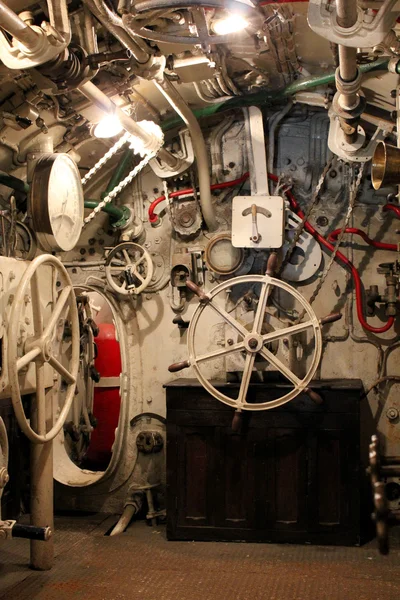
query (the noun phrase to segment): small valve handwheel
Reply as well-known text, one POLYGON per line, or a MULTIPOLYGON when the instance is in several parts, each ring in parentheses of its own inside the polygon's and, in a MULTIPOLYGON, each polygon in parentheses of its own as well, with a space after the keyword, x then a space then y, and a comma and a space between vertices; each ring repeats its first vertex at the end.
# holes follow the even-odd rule
POLYGON ((332 315, 320 321, 316 316, 310 305, 303 296, 287 283, 266 275, 246 275, 229 280, 215 287, 207 295, 191 281, 186 282, 187 287, 199 296, 200 302, 190 322, 188 333, 188 342, 189 360, 169 366, 170 372, 176 372, 184 368, 192 366, 198 379, 209 393, 222 402, 240 410, 258 411, 277 407, 290 401, 302 392, 310 392, 308 385, 315 373, 321 357, 322 347, 321 325, 338 320, 341 315, 332 315), (247 402, 247 393, 257 353, 264 358, 267 362, 281 373, 293 386, 292 390, 273 401, 254 404, 247 402), (206 361, 227 356, 235 353, 241 353, 245 355, 243 374, 237 399, 229 397, 213 386, 200 370, 200 365, 206 361), (214 311, 238 334, 239 341, 218 350, 199 355, 196 350, 195 343, 199 320, 204 311, 214 311), (268 347, 273 342, 289 338, 302 332, 312 332, 314 347, 309 368, 304 378, 299 377, 276 355, 268 347), (274 287, 292 296, 302 307, 306 319, 302 322, 267 333, 262 332, 268 298, 274 287), (217 296, 238 285, 260 285, 259 298, 253 324, 250 331, 223 308, 215 302, 217 296))
POLYGON ((131 242, 124 242, 115 247, 107 256, 105 268, 107 281, 110 287, 117 293, 121 295, 137 295, 143 291, 150 284, 153 274, 153 263, 150 255, 141 245, 131 242))
POLYGON ((74 397, 79 364, 79 326, 75 295, 71 281, 65 268, 55 256, 44 254, 33 260, 23 274, 12 304, 8 332, 8 347, 7 351, 8 371, 12 402, 20 428, 33 443, 44 443, 54 439, 61 429, 71 407, 74 397), (65 401, 51 429, 46 432, 46 408, 45 363, 49 364, 62 378, 66 385, 65 401), (25 414, 21 396, 20 381, 21 370, 27 367, 31 362, 35 362, 36 372, 36 397, 38 432, 33 429, 25 414), (52 267, 52 281, 57 279, 61 282, 62 290, 53 307, 45 326, 44 323, 38 270, 43 264, 52 267), (64 324, 66 319, 70 322, 71 332, 71 343, 70 360, 68 370, 53 354, 53 337, 61 319, 64 324), (32 302, 32 308, 34 335, 25 341, 23 356, 19 355, 19 326, 22 310, 28 300, 32 302))

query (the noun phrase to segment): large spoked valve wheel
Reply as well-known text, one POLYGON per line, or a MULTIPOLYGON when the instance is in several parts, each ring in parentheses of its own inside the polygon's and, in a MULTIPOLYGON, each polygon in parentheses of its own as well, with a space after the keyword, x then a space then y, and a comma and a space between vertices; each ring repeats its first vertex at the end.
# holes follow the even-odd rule
POLYGON ((107 281, 109 285, 117 294, 124 295, 137 295, 143 291, 150 283, 153 275, 154 266, 150 255, 141 245, 131 242, 125 242, 118 245, 107 255, 105 269, 107 281))
POLYGON ((186 282, 189 289, 199 296, 200 302, 190 322, 188 333, 188 342, 189 360, 169 366, 170 373, 192 366, 196 376, 208 392, 220 401, 233 407, 239 411, 243 410, 258 411, 277 407, 288 402, 304 391, 310 392, 308 385, 315 373, 321 357, 322 347, 321 325, 338 320, 341 314, 330 315, 320 321, 316 316, 309 303, 293 288, 287 283, 266 275, 246 275, 222 283, 206 294, 191 281, 186 282), (294 386, 289 392, 271 401, 254 404, 246 402, 251 376, 257 355, 259 355, 284 376, 294 386), (213 386, 201 371, 201 365, 213 359, 224 357, 236 353, 240 353, 245 356, 242 378, 237 399, 230 397, 213 386), (297 376, 272 350, 274 343, 302 332, 309 332, 313 335, 314 348, 308 371, 303 378, 297 376), (304 321, 291 326, 263 333, 263 327, 268 299, 274 288, 286 292, 294 298, 304 311, 304 321), (204 311, 213 311, 238 335, 238 341, 215 351, 199 354, 196 350, 196 336, 199 326, 199 320, 204 311), (250 330, 237 320, 218 303, 217 297, 236 285, 260 285, 258 305, 255 311, 253 323, 250 330))
POLYGON ((45 254, 34 259, 24 273, 13 300, 8 331, 8 349, 7 353, 8 371, 13 407, 20 427, 32 443, 44 443, 54 439, 61 429, 68 414, 74 398, 79 364, 79 324, 74 290, 66 269, 56 257, 45 254), (50 430, 46 432, 46 396, 45 363, 49 364, 54 370, 54 375, 60 375, 66 386, 65 402, 50 430), (35 362, 36 380, 37 432, 33 429, 25 414, 21 396, 20 378, 22 370, 28 367, 31 362, 35 362), (43 265, 51 266, 52 271, 48 286, 58 278, 62 290, 54 304, 45 325, 42 306, 38 270, 43 265), (54 336, 60 324, 64 325, 67 319, 70 323, 71 333, 71 347, 69 365, 67 369, 54 355, 54 336), (32 302, 32 310, 34 335, 27 338, 21 355, 18 337, 23 308, 27 302, 32 302))

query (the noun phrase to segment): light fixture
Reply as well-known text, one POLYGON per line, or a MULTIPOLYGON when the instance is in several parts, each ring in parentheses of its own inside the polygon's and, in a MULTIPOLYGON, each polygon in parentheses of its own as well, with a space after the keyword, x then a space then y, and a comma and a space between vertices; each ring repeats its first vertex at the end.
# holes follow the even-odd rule
POLYGON ((212 26, 213 31, 218 35, 225 35, 239 32, 244 30, 249 24, 247 20, 244 17, 237 13, 231 13, 225 17, 213 21, 212 26))
POLYGON ((117 116, 113 115, 108 115, 104 117, 99 123, 95 125, 93 132, 94 136, 98 138, 110 138, 115 136, 119 134, 123 129, 123 127, 117 116))

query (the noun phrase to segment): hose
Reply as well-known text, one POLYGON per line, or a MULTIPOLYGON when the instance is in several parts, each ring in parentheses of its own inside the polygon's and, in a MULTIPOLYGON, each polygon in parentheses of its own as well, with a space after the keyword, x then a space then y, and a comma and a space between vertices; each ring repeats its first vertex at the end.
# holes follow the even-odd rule
MULTIPOLYGON (((126 216, 122 210, 111 203, 108 203, 103 206, 101 210, 110 215, 114 219, 118 221, 126 216)), ((95 200, 84 200, 84 207, 91 209, 97 208, 99 202, 95 200)))
MULTIPOLYGON (((219 103, 211 104, 193 111, 193 113, 198 119, 214 115, 214 114, 235 108, 241 108, 251 106, 265 106, 282 100, 299 92, 304 91, 320 86, 335 83, 335 72, 332 73, 310 77, 293 82, 280 91, 272 93, 267 93, 264 91, 254 94, 227 99, 219 103)), ((359 72, 364 73, 376 70, 385 70, 388 65, 388 58, 381 58, 370 63, 359 65, 359 72)), ((173 117, 161 122, 161 127, 165 131, 177 126, 181 126, 182 122, 179 118, 173 117)))
MULTIPOLYGON (((368 237, 366 233, 359 229, 350 227, 345 229, 345 233, 356 235, 359 235, 365 241, 370 245, 378 249, 397 251, 397 244, 393 244, 375 241, 368 237)), ((336 242, 338 237, 341 233, 342 229, 338 229, 331 232, 328 237, 328 242, 336 242)))
POLYGON ((0 174, 0 184, 10 188, 16 191, 27 193, 29 192, 29 185, 22 180, 11 175, 4 174, 0 174))
MULTIPOLYGON (((248 179, 250 173, 245 173, 242 177, 237 179, 219 183, 214 184, 209 187, 211 191, 219 189, 223 189, 231 187, 234 187, 243 183, 248 179)), ((148 216, 150 223, 157 224, 159 218, 157 214, 154 213, 155 208, 163 201, 167 198, 163 195, 152 201, 149 207, 148 212, 148 216)), ((194 193, 194 188, 186 188, 188 189, 180 190, 169 193, 169 197, 172 198, 194 193)))
POLYGON ((387 204, 385 205, 384 205, 382 210, 385 212, 390 211, 394 212, 398 219, 399 218, 400 220, 400 207, 393 204, 387 204))

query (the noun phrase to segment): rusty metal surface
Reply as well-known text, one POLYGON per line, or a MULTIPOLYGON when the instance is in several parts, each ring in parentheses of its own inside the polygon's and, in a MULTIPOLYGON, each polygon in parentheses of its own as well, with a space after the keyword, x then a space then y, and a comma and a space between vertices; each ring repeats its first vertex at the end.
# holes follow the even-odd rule
POLYGON ((31 571, 26 567, 29 549, 22 539, 1 546, 0 593, 1 600, 119 600, 275 600, 307 600, 312 597, 321 600, 369 600, 373 599, 396 600, 400 597, 400 582, 398 576, 400 564, 400 544, 396 544, 388 557, 379 556, 374 542, 360 548, 252 544, 166 542, 164 528, 149 528, 142 522, 133 524, 126 533, 116 537, 103 537, 105 533, 117 519, 104 515, 81 517, 60 517, 56 519, 57 536, 55 541, 56 561, 52 571, 43 573, 31 571))

